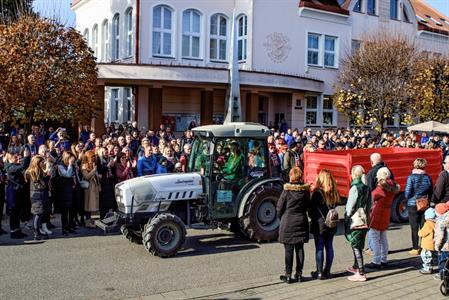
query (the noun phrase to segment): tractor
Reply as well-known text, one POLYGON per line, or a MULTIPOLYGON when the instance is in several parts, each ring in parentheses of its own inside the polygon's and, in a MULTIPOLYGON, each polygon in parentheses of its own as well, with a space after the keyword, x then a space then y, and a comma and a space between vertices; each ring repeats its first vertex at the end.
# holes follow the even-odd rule
POLYGON ((169 257, 175 255, 182 247, 185 241, 187 228, 193 228, 196 224, 207 225, 207 228, 227 228, 257 242, 277 240, 278 234, 279 220, 276 215, 276 203, 282 191, 282 178, 272 178, 268 154, 267 139, 270 133, 268 128, 257 123, 231 122, 223 125, 202 126, 193 129, 194 137, 189 162, 189 173, 162 174, 145 176, 128 180, 117 184, 115 189, 118 212, 112 216, 96 224, 107 232, 113 227, 120 227, 123 235, 131 241, 141 243, 151 254, 161 257, 169 257))

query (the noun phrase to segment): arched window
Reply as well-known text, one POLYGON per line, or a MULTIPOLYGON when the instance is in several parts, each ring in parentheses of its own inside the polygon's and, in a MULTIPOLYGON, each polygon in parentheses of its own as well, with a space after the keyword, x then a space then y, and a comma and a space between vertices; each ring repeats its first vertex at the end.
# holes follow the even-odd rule
POLYGON ((160 5, 153 8, 153 21, 152 44, 152 51, 153 55, 158 56, 166 56, 170 57, 173 56, 173 45, 172 41, 173 37, 173 19, 172 17, 173 13, 172 9, 164 5, 160 5))
POLYGON ((119 14, 116 14, 113 19, 112 24, 112 54, 111 56, 112 60, 118 60, 120 57, 120 19, 119 14))
POLYGON ((88 47, 90 42, 89 39, 89 29, 86 28, 84 31, 83 36, 85 40, 88 45, 88 47))
POLYGON ((96 23, 93 27, 92 32, 92 48, 94 52, 94 56, 97 57, 98 55, 98 26, 96 23))
POLYGON ((211 16, 210 33, 210 60, 225 61, 227 60, 227 19, 224 15, 220 14, 215 14, 211 16))
POLYGON ((103 21, 102 26, 102 31, 101 50, 101 61, 103 61, 104 62, 109 60, 110 49, 109 24, 107 19, 103 21))
POLYGON ((126 44, 126 52, 125 50, 126 57, 132 57, 133 55, 133 22, 132 18, 133 10, 134 9, 130 8, 126 11, 125 16, 125 24, 126 44))
POLYGON ((200 49, 201 41, 201 15, 199 11, 190 9, 183 12, 182 22, 183 22, 182 28, 183 32, 182 37, 182 56, 185 58, 200 58, 201 53, 200 49))
POLYGON ((246 15, 242 15, 238 17, 237 24, 238 28, 237 32, 238 48, 238 60, 241 61, 245 61, 247 58, 247 49, 248 27, 248 20, 246 15))

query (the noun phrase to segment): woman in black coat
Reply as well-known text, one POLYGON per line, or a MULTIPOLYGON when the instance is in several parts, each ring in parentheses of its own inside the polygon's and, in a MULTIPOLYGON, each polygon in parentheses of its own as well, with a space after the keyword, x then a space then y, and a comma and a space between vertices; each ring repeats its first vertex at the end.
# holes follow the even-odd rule
POLYGON ((302 183, 302 172, 300 168, 295 167, 290 170, 289 175, 290 183, 284 184, 284 189, 277 204, 277 214, 280 219, 279 236, 279 242, 284 244, 285 252, 285 275, 280 276, 281 280, 287 283, 302 281, 302 273, 304 258, 304 243, 307 243, 309 239, 309 226, 307 214, 308 206, 310 199, 310 186, 302 183), (296 252, 296 273, 292 279, 292 273, 293 259, 293 252, 296 252))
POLYGON ((61 213, 62 234, 67 236, 67 233, 76 233, 72 227, 69 221, 74 219, 73 215, 73 201, 74 189, 76 184, 75 173, 75 164, 76 158, 72 153, 68 152, 64 152, 61 159, 61 163, 56 165, 56 176, 55 187, 57 196, 57 200, 61 213))
POLYGON ((115 172, 114 167, 116 160, 110 159, 108 151, 104 148, 100 148, 97 152, 98 157, 97 166, 98 173, 100 178, 101 190, 99 195, 99 199, 100 219, 103 219, 110 210, 116 210, 115 194, 114 189, 116 180, 114 176, 115 172))

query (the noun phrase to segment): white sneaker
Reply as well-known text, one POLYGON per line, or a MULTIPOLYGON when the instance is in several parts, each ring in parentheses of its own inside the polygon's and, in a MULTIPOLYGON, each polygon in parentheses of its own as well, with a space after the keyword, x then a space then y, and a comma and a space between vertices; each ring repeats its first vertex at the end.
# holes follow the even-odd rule
POLYGON ((41 229, 44 233, 48 235, 52 235, 53 233, 52 231, 47 228, 47 223, 43 223, 41 229))

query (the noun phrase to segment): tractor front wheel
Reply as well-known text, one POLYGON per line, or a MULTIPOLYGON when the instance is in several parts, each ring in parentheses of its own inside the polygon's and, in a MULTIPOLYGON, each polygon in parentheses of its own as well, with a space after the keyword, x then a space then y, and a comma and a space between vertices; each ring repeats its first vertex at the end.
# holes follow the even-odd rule
POLYGON ((122 225, 120 229, 123 236, 129 240, 130 242, 140 244, 142 243, 142 235, 140 235, 136 234, 133 230, 128 228, 126 225, 122 225))
POLYGON ((246 204, 244 214, 240 221, 241 230, 247 237, 258 242, 267 241, 272 241, 278 239, 278 232, 280 221, 276 214, 276 205, 281 193, 281 191, 273 187, 260 186, 250 195, 246 204))
POLYGON ((173 256, 177 253, 185 242, 186 232, 185 226, 181 219, 175 215, 167 213, 157 215, 153 218, 145 225, 143 233, 143 246, 152 254, 163 258, 173 256))

